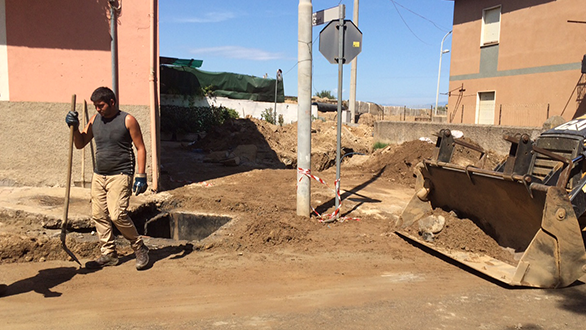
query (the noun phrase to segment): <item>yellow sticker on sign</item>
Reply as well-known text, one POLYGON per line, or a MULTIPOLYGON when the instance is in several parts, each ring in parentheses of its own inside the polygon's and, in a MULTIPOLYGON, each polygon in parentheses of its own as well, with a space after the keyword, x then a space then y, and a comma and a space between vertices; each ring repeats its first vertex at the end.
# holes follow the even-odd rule
POLYGON ((358 41, 354 41, 353 43, 353 47, 355 48, 359 48, 360 46, 360 42, 358 41))

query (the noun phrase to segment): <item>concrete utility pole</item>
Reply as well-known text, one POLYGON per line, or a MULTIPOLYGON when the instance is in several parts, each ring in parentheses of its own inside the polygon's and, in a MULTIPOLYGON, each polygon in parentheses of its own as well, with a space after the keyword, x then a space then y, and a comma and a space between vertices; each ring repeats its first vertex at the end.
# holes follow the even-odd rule
POLYGON ((311 168, 311 101, 312 79, 312 16, 313 10, 311 0, 300 0, 298 10, 298 120, 297 124, 298 132, 297 165, 299 169, 297 173, 297 215, 309 217, 311 212, 310 199, 311 192, 310 187, 310 179, 300 171, 309 171, 311 168))
MULTIPOLYGON (((356 94, 357 72, 357 58, 354 58, 351 63, 350 91, 349 101, 349 105, 351 116, 351 123, 355 123, 356 105, 356 94)), ((359 0, 354 0, 353 16, 353 20, 354 24, 358 27, 359 0)))

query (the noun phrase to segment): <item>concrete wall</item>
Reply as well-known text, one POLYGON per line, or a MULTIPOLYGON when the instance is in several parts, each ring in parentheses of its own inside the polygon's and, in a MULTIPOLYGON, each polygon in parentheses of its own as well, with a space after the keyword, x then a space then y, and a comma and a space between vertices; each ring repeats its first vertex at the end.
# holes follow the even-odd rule
POLYGON ((482 148, 488 151, 491 150, 501 155, 509 154, 510 143, 503 139, 504 135, 514 135, 520 133, 524 133, 529 134, 533 140, 542 132, 542 128, 535 128, 508 126, 475 125, 465 124, 460 124, 412 122, 378 121, 374 127, 374 141, 383 143, 398 144, 409 141, 418 140, 421 138, 429 138, 434 142, 438 139, 432 134, 436 134, 442 129, 447 128, 453 131, 457 130, 463 132, 464 136, 479 144, 482 148))
MULTIPOLYGON (((211 98, 191 99, 180 96, 163 94, 161 97, 161 105, 194 106, 222 106, 236 110, 239 114, 241 118, 245 118, 246 116, 250 116, 254 118, 261 119, 261 114, 268 108, 274 109, 276 103, 272 102, 260 102, 249 100, 244 100, 224 98, 211 98)), ((279 115, 283 115, 284 123, 287 124, 297 121, 298 111, 298 103, 277 103, 277 119, 279 115)), ((312 114, 314 117, 318 117, 317 106, 312 106, 312 114)))
MULTIPOLYGON (((11 186, 64 186, 67 177, 69 129, 65 122, 65 116, 71 107, 69 103, 36 102, 0 102, 0 185, 11 186)), ((126 106, 122 108, 136 117, 141 127, 148 126, 148 106, 126 106)), ((81 180, 81 165, 82 151, 74 149, 72 182, 81 180)), ((89 145, 85 154, 85 177, 88 182, 93 172, 91 155, 89 145)), ((143 128, 143 135, 147 149, 147 156, 150 156, 150 134, 145 134, 143 128)), ((83 104, 77 104, 77 108, 81 118, 83 104)), ((150 173, 151 163, 147 160, 147 173, 150 173)), ((88 112, 92 115, 96 112, 91 107, 88 112)))
POLYGON ((478 123, 478 92, 495 92, 495 103, 494 124, 525 126, 538 126, 550 116, 561 115, 567 120, 574 118, 586 112, 586 102, 583 102, 584 88, 574 91, 581 76, 581 60, 586 51, 584 40, 584 24, 569 23, 568 20, 579 20, 574 17, 586 17, 586 7, 583 0, 566 0, 562 1, 544 0, 525 1, 513 0, 455 0, 449 87, 451 92, 448 103, 449 121, 455 123, 478 123), (483 9, 501 5, 500 36, 497 44, 481 45, 483 9))

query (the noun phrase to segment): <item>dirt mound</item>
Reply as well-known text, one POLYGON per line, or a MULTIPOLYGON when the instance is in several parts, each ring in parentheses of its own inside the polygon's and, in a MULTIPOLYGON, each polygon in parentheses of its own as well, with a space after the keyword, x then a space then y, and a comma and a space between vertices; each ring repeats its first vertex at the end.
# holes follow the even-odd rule
MULTIPOLYGON (((30 236, 4 232, 0 234, 0 263, 10 263, 26 261, 40 262, 48 260, 71 260, 62 247, 61 241, 58 236, 40 235, 30 236)), ((93 258, 100 254, 97 238, 90 241, 83 241, 82 237, 73 237, 69 236, 66 240, 67 246, 78 258, 93 258)), ((122 244, 119 250, 123 255, 131 253, 130 245, 126 247, 122 244)))
POLYGON ((435 145, 422 141, 411 141, 398 145, 390 145, 382 149, 378 149, 360 166, 363 171, 373 173, 381 173, 381 176, 387 178, 396 183, 410 187, 414 187, 415 180, 413 172, 413 167, 420 162, 431 157, 434 151, 435 145))
MULTIPOLYGON (((274 168, 297 168, 297 123, 280 126, 271 124, 263 120, 252 118, 229 120, 222 125, 213 129, 199 141, 195 141, 190 145, 190 149, 200 149, 205 152, 230 151, 241 145, 254 145, 258 148, 256 165, 274 168)), ((316 120, 312 124, 311 138, 312 148, 312 171, 321 171, 335 165, 337 132, 336 122, 316 120)), ((342 155, 355 152, 369 155, 372 145, 372 127, 363 125, 342 127, 342 155)))
MULTIPOLYGON (((417 140, 405 142, 399 145, 392 145, 376 150, 359 166, 363 171, 373 173, 379 173, 383 177, 388 178, 393 182, 413 188, 415 181, 413 170, 414 166, 426 159, 431 159, 435 150, 435 143, 417 140)), ((484 164, 480 164, 480 160, 481 154, 477 151, 458 145, 456 145, 452 158, 453 163, 461 166, 474 165, 486 169, 494 169, 503 159, 503 157, 491 152, 486 154, 484 164)), ((464 139, 467 143, 476 144, 468 139, 464 139)))
MULTIPOLYGON (((464 218, 460 219, 453 214, 440 209, 436 209, 432 212, 434 217, 442 216, 445 222, 440 232, 433 235, 428 235, 429 239, 435 246, 444 248, 455 252, 460 251, 473 253, 481 255, 486 255, 515 266, 519 262, 515 260, 512 252, 502 248, 494 239, 482 231, 472 220, 464 218)), ((426 240, 426 232, 421 230, 420 224, 416 222, 415 224, 405 229, 404 231, 415 237, 419 237, 422 241, 426 240)))

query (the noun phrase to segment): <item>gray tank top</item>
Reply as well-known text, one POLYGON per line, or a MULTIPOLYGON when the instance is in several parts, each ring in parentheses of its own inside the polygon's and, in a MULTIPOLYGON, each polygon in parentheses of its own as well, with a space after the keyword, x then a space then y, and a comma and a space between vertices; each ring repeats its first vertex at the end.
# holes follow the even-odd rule
POLYGON ((94 173, 101 175, 109 175, 126 174, 131 176, 134 174, 135 160, 130 133, 125 124, 125 118, 129 114, 120 110, 114 118, 104 118, 99 113, 97 114, 92 127, 93 134, 96 144, 96 159, 94 173))

